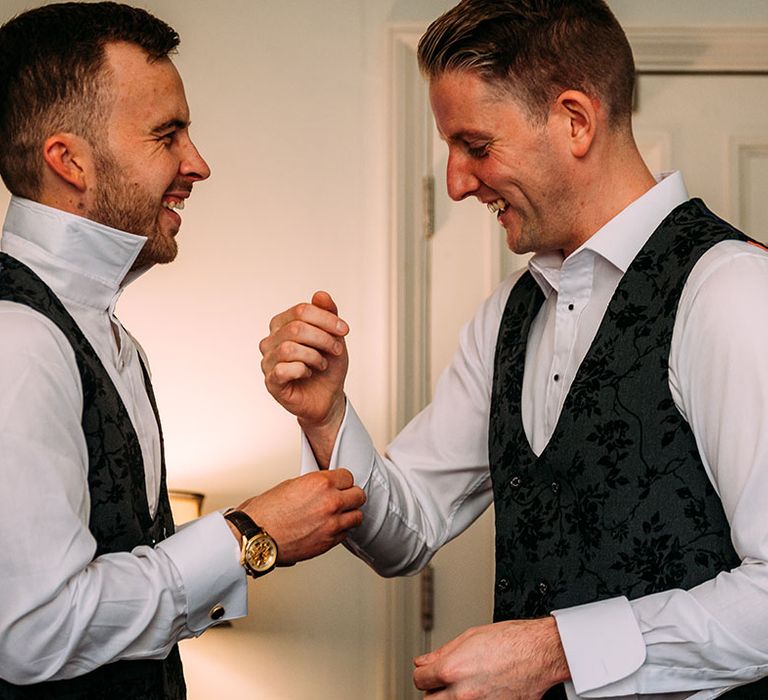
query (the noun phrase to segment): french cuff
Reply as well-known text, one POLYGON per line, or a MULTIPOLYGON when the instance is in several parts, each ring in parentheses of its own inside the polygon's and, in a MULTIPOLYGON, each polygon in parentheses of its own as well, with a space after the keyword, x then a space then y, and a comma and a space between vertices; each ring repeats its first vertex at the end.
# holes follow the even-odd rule
POLYGON ((589 692, 589 697, 599 697, 599 693, 592 695, 592 691, 627 677, 636 671, 646 659, 646 649, 642 635, 628 600, 623 596, 584 605, 553 611, 571 675, 574 688, 578 696, 589 692))
POLYGON ((211 626, 226 620, 242 617, 247 614, 247 584, 244 569, 240 564, 237 543, 221 513, 215 512, 187 524, 170 537, 157 544, 157 548, 161 548, 174 563, 183 582, 187 606, 187 627, 196 637, 211 626))
MULTIPOLYGON (((351 403, 347 399, 345 412, 329 462, 329 469, 335 469, 341 467, 348 469, 353 475, 355 484, 363 489, 367 484, 372 473, 375 450, 371 439, 351 403)), ((311 447, 305 435, 302 432, 301 473, 304 474, 319 469, 311 447)))
MULTIPOLYGON (((311 446, 304 432, 301 432, 301 452, 300 475, 320 470, 311 446)), ((339 446, 347 421, 348 412, 353 410, 347 399, 345 402, 345 413, 339 429, 329 463, 328 469, 334 469, 338 466, 336 462, 339 446)))

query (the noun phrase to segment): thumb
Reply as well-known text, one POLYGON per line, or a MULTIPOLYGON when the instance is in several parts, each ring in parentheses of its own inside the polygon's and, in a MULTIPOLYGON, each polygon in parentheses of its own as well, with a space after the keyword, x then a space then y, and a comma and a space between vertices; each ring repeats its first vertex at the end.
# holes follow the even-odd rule
POLYGON ((418 667, 422 666, 427 665, 433 662, 438 658, 438 654, 434 651, 413 658, 413 662, 414 666, 418 667))
POLYGON ((321 308, 334 314, 338 314, 338 309, 330 294, 324 291, 318 291, 313 294, 311 302, 312 304, 321 308))

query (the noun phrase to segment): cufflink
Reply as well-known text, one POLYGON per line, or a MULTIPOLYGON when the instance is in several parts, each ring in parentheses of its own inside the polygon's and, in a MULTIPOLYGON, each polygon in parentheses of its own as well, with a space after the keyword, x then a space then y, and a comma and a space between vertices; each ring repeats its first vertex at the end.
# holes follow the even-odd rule
POLYGON ((210 619, 214 620, 218 620, 222 618, 225 614, 225 609, 222 605, 218 604, 210 609, 209 615, 210 619))

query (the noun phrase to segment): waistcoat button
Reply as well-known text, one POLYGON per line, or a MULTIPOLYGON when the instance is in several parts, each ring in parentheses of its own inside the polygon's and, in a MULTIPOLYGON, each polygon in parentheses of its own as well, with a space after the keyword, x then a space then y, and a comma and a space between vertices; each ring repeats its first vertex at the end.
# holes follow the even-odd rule
POLYGON ((509 482, 511 487, 516 489, 517 488, 521 485, 521 480, 520 476, 513 476, 509 482))
POLYGON ((551 490, 554 495, 558 494, 560 490, 560 486, 559 482, 554 481, 556 482, 552 482, 551 486, 551 490))
POLYGON ((548 586, 546 582, 542 581, 538 583, 538 589, 541 595, 545 595, 548 591, 548 586))
POLYGON ((509 583, 508 579, 504 578, 501 578, 497 583, 497 592, 502 593, 509 589, 509 583))

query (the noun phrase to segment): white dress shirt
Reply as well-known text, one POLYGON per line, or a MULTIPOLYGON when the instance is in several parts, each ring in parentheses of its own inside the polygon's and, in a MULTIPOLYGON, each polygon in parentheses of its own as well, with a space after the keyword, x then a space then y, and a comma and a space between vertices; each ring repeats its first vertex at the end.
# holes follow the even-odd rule
MULTIPOLYGON (((768 406, 768 253, 743 242, 723 242, 710 249, 693 268, 679 302, 669 361, 669 385, 676 405, 693 430, 704 466, 722 502, 742 565, 690 590, 671 590, 629 601, 620 597, 554 612, 572 676, 566 688, 570 698, 710 699, 768 672, 768 406)), ((467 528, 493 500, 488 458, 488 427, 495 347, 500 321, 510 290, 522 273, 515 274, 498 288, 461 332, 459 348, 437 385, 432 403, 406 426, 381 457, 349 404, 330 464, 349 468, 368 495, 363 525, 351 536, 348 547, 384 576, 418 572, 441 546, 467 528)), ((666 214, 689 197, 679 172, 668 176, 603 227, 565 261, 558 254, 536 255, 528 266, 547 298, 529 332, 522 396, 523 427, 535 454, 540 454, 550 438, 573 379, 595 335, 614 290, 634 257, 666 214)), ((304 471, 317 467, 305 438, 303 454, 304 471)))
MULTIPOLYGON (((73 348, 51 321, 24 305, 0 300, 0 542, 0 677, 17 685, 72 677, 119 659, 163 659, 177 640, 199 635, 214 623, 209 614, 214 605, 224 606, 226 620, 246 613, 247 587, 235 540, 220 513, 214 513, 187 525, 154 548, 141 545, 130 552, 103 555, 93 560, 97 544, 89 530, 88 454, 81 424, 84 397, 73 348)), ((96 351, 124 403, 139 438, 145 467, 148 502, 153 516, 157 507, 161 470, 158 426, 146 393, 139 357, 140 348, 113 314, 130 269, 146 239, 23 199, 12 198, 4 226, 0 249, 30 267, 55 292, 96 351)))

